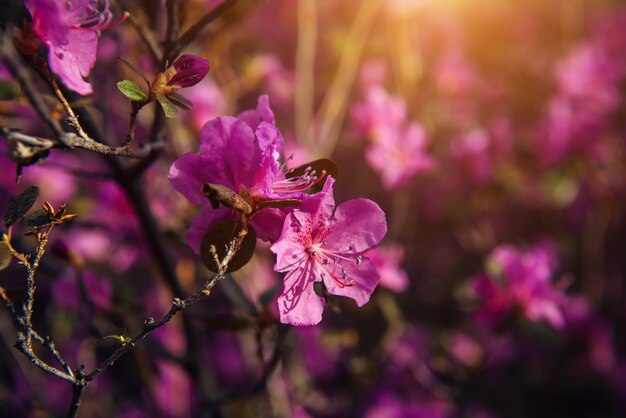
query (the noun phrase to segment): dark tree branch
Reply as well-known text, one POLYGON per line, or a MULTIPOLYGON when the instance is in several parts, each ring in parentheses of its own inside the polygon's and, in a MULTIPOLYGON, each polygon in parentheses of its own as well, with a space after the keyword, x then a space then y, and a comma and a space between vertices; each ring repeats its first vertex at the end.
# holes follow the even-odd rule
POLYGON ((190 44, 192 43, 206 26, 217 19, 232 7, 238 0, 225 0, 206 14, 181 35, 177 43, 176 48, 172 51, 171 55, 175 57, 190 44))

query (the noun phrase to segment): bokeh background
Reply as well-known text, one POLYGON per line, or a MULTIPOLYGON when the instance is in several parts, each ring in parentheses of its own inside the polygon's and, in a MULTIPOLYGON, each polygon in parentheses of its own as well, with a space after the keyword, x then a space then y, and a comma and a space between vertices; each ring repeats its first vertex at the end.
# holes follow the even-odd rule
MULTIPOLYGON (((197 147, 199 129, 209 119, 255 107, 258 95, 267 94, 295 165, 316 158, 331 158, 338 163, 337 202, 363 196, 377 201, 386 213, 390 229, 382 245, 369 255, 379 265, 382 281, 368 304, 359 310, 351 299, 331 298, 319 327, 288 328, 277 324, 275 298, 282 284, 267 245, 260 244, 252 261, 188 311, 197 332, 190 337, 179 318, 157 331, 89 387, 79 417, 195 417, 208 411, 228 417, 626 417, 626 209, 626 102, 626 3, 606 0, 472 0, 242 0, 208 27, 186 51, 203 57, 212 64, 208 78, 182 94, 195 104, 167 123, 165 151, 128 188, 104 157, 84 151, 54 150, 47 159, 25 169, 18 184, 4 139, 0 144, 0 209, 29 184, 40 185, 43 199, 57 205, 65 201, 79 218, 55 231, 38 277, 35 320, 73 365, 92 368, 116 348, 116 340, 105 336, 135 333, 146 316, 163 316, 173 299, 146 225, 147 216, 163 244, 172 270, 187 294, 196 290, 210 274, 185 243, 185 232, 198 210, 170 187, 166 175, 174 158, 197 147), (191 367, 186 361, 193 350, 202 363, 191 367)), ((122 144, 130 107, 114 83, 135 76, 116 58, 120 56, 150 75, 164 69, 155 68, 138 33, 128 21, 102 33, 97 64, 92 73, 94 97, 74 97, 74 105, 90 113, 104 134, 122 144)), ((4 417, 63 417, 71 398, 71 387, 31 366, 13 347, 16 332, 7 312, 0 309, 0 415, 4 417)), ((50 136, 0 62, 2 125, 43 136, 50 136)), ((165 28, 165 8, 157 1, 118 1, 113 10, 126 9, 158 37, 165 28)), ((220 1, 181 0, 179 12, 183 29, 220 1)), ((24 270, 15 263, 0 274, 0 283, 17 300, 23 296, 24 270)), ((136 137, 147 142, 154 127, 153 108, 141 112, 136 137)), ((40 82, 41 97, 54 104, 50 91, 40 82)), ((27 252, 33 244, 25 237, 18 243, 27 252)))

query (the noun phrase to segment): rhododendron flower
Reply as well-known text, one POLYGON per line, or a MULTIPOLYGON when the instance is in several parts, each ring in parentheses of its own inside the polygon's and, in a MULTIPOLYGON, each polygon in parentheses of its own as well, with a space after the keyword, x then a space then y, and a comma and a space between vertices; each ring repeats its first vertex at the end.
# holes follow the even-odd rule
POLYGON ((282 294, 278 297, 280 322, 296 325, 314 325, 320 323, 325 300, 316 294, 313 283, 321 282, 330 294, 350 297, 355 300, 358 306, 362 306, 368 301, 380 278, 375 266, 362 254, 379 243, 387 231, 385 214, 376 203, 367 199, 353 199, 336 207, 332 193, 333 179, 328 177, 323 191, 305 200, 286 217, 280 239, 269 248, 278 256, 274 270, 286 273, 282 294))
POLYGON ((410 124, 405 128, 399 129, 377 130, 374 142, 366 151, 366 158, 371 167, 378 172, 381 177, 383 185, 390 190, 396 189, 406 184, 415 174, 433 169, 435 165, 435 159, 425 152, 428 141, 425 131, 421 125, 415 122, 410 124))
POLYGON ((366 159, 369 164, 381 177, 383 185, 388 189, 393 190, 406 184, 411 177, 418 173, 430 170, 435 166, 435 159, 426 153, 428 139, 425 131, 421 124, 407 121, 406 101, 402 98, 390 96, 383 87, 376 85, 367 86, 364 102, 353 105, 351 112, 356 132, 370 136, 371 144, 366 150, 366 159))
POLYGON ((25 4, 32 16, 32 26, 34 33, 48 46, 48 61, 52 70, 69 89, 83 95, 92 93, 92 85, 83 79, 88 76, 95 63, 99 33, 101 29, 107 28, 110 24, 112 17, 107 1, 104 1, 102 9, 99 7, 101 2, 97 0, 25 0, 25 4))
MULTIPOLYGON (((199 254, 202 239, 212 225, 222 220, 234 218, 235 214, 232 209, 222 206, 214 209, 202 189, 203 184, 208 183, 224 186, 238 194, 255 210, 259 203, 267 200, 290 199, 302 199, 307 196, 304 191, 322 179, 313 170, 307 170, 300 176, 286 178, 279 161, 283 145, 283 136, 274 125, 274 116, 269 106, 269 100, 267 95, 259 97, 257 109, 244 112, 237 117, 223 116, 207 122, 201 130, 199 152, 184 154, 176 160, 170 169, 168 177, 173 187, 193 203, 205 207, 194 220, 187 235, 188 242, 195 252, 199 254)), ((253 214, 249 222, 255 229, 259 238, 273 241, 278 238, 285 214, 279 209, 265 208, 253 214)))
POLYGON ((487 323, 498 324, 515 310, 519 309, 524 317, 533 322, 544 321, 556 328, 562 328, 564 324, 564 318, 561 305, 566 296, 557 288, 550 281, 554 272, 556 260, 549 246, 540 245, 528 251, 523 252, 509 245, 503 245, 493 250, 488 259, 487 264, 491 271, 479 275, 471 280, 470 288, 482 299, 482 305, 478 312, 478 319, 487 323))

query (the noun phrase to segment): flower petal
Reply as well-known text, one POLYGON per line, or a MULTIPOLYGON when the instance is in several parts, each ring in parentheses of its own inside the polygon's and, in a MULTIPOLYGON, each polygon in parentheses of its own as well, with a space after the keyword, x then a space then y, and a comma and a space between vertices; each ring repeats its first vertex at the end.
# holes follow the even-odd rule
MULTIPOLYGON (((324 275, 324 283, 329 293, 336 295, 348 297, 354 299, 358 306, 362 306, 369 301, 371 295, 380 280, 379 274, 374 265, 367 258, 363 258, 359 265, 356 269, 351 269, 349 275, 349 279, 354 280, 355 284, 351 286, 340 287, 337 283, 326 275, 324 275)), ((321 265, 319 268, 322 269, 321 265)))
POLYGON ((174 189, 180 193, 193 203, 197 205, 204 205, 208 203, 208 199, 201 189, 202 184, 208 182, 217 183, 213 169, 209 164, 208 158, 192 153, 188 153, 179 157, 172 165, 168 174, 168 178, 174 189))
POLYGON ((282 323, 290 324, 298 326, 303 326, 316 325, 321 321, 325 300, 316 294, 314 290, 313 284, 315 277, 312 271, 310 262, 304 262, 297 268, 288 273, 285 277, 283 291, 278 298, 278 304, 280 319, 282 323))
POLYGON ((387 230, 387 225, 385 215, 381 208, 374 202, 368 199, 354 199, 339 205, 331 219, 330 233, 326 236, 325 240, 329 242, 328 248, 344 252, 349 250, 360 253, 378 244, 386 234, 387 230))
POLYGON ((244 122, 230 116, 223 116, 208 122, 203 126, 200 135, 200 154, 205 158, 213 173, 220 176, 220 180, 215 182, 239 192, 242 185, 249 188, 253 186, 258 174, 261 164, 261 154, 258 143, 251 128, 244 122))
POLYGON ((310 226, 311 219, 310 214, 301 212, 291 212, 284 220, 282 233, 279 238, 270 248, 277 258, 274 268, 275 271, 284 272, 295 269, 304 259, 309 258, 305 250, 305 244, 302 240, 301 232, 310 226))

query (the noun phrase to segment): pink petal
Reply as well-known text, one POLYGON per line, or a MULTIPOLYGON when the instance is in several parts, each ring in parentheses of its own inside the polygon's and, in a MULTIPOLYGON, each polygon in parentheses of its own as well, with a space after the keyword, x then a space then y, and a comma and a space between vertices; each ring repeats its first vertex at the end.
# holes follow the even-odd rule
POLYGON ((95 64, 98 40, 97 32, 87 31, 71 30, 68 34, 66 43, 59 44, 48 42, 49 52, 49 63, 52 70, 56 75, 60 77, 64 85, 70 89, 80 94, 84 95, 92 93, 92 88, 91 84, 85 81, 84 77, 88 76, 91 70, 95 64))
POLYGON ((311 220, 310 214, 301 212, 291 212, 284 220, 282 233, 279 238, 270 248, 277 258, 274 266, 274 270, 280 272, 285 272, 295 269, 300 262, 309 257, 305 250, 304 244, 301 240, 299 232, 307 227, 310 228, 311 220))
MULTIPOLYGON (((329 278, 327 273, 324 276, 324 283, 329 293, 336 295, 348 297, 354 299, 358 306, 362 306, 369 301, 371 295, 378 283, 380 279, 379 273, 369 259, 363 258, 357 269, 350 271, 349 278, 356 282, 353 286, 340 287, 333 279, 329 278)), ((319 274, 324 274, 324 270, 322 266, 317 263, 319 274)))
POLYGON ((221 177, 221 181, 215 181, 239 192, 242 185, 249 187, 253 185, 258 173, 261 163, 261 154, 258 143, 251 128, 245 123, 233 117, 223 116, 206 123, 200 132, 200 155, 206 158, 206 162, 211 168, 212 172, 221 177))
POLYGON ((315 278, 310 269, 310 262, 300 264, 301 266, 287 274, 284 281, 283 291, 278 298, 278 303, 280 322, 300 326, 316 325, 321 321, 325 300, 315 293, 313 285, 315 278))
POLYGON ((168 174, 168 178, 173 188, 183 195, 191 202, 197 205, 204 205, 208 203, 207 197, 201 190, 202 184, 206 182, 216 183, 210 163, 207 158, 198 155, 194 153, 188 153, 179 157, 172 165, 168 174))
POLYGON ((387 232, 387 224, 384 212, 376 203, 368 199, 361 198, 348 201, 338 206, 331 220, 332 225, 330 234, 324 240, 329 242, 328 248, 344 252, 348 251, 351 246, 351 252, 363 252, 376 245, 380 242, 387 232))

